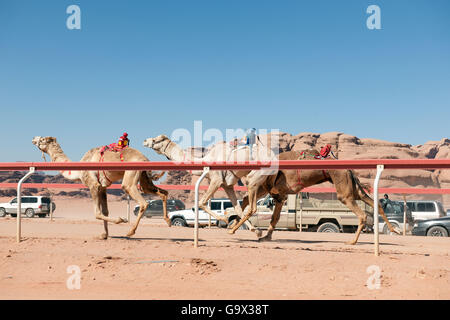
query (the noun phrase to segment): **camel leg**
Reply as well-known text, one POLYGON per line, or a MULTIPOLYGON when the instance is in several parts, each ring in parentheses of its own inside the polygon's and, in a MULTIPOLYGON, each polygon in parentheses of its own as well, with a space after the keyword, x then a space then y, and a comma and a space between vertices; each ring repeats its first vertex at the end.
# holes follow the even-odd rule
POLYGON ((129 194, 133 199, 139 203, 139 212, 135 223, 128 233, 127 232, 127 237, 130 237, 134 235, 141 219, 148 206, 148 205, 147 201, 143 198, 137 187, 132 187, 127 190, 127 194, 129 194))
POLYGON ((107 222, 118 224, 126 221, 127 220, 120 217, 116 219, 108 217, 108 214, 104 214, 105 212, 108 213, 106 206, 102 206, 102 201, 106 202, 106 192, 105 188, 101 187, 100 185, 96 185, 90 188, 91 195, 94 202, 95 214, 95 218, 104 221, 105 233, 100 236, 101 239, 106 239, 108 233, 107 230, 107 222), (102 192, 104 194, 102 197, 102 192))
MULTIPOLYGON (((103 215, 107 217, 109 216, 109 212, 107 204, 107 198, 106 189, 104 189, 99 193, 101 204, 101 210, 103 215)), ((108 222, 103 220, 105 233, 101 235, 101 239, 107 239, 109 234, 108 229, 108 222)))
MULTIPOLYGON (((239 203, 237 200, 236 195, 232 186, 226 186, 228 187, 224 187, 224 189, 228 196, 231 201, 236 213, 237 213, 239 217, 243 217, 243 212, 239 203)), ((256 233, 257 237, 261 237, 262 232, 254 227, 249 221, 244 222, 249 229, 249 230, 256 233)), ((236 218, 234 222, 233 221, 233 226, 234 226, 236 222, 236 218)))
MULTIPOLYGON (((401 234, 400 230, 395 229, 387 218, 383 209, 381 205, 378 202, 379 214, 385 222, 388 227, 390 231, 399 234, 401 234)), ((374 208, 374 200, 364 193, 361 193, 360 196, 361 200, 373 208, 374 208)))
POLYGON ((165 220, 169 227, 171 227, 171 221, 168 216, 167 207, 167 205, 168 191, 158 188, 157 189, 156 194, 162 199, 163 203, 163 219, 165 220))
POLYGON ((140 185, 144 193, 149 194, 153 194, 157 195, 162 199, 163 203, 163 217, 170 228, 171 225, 171 221, 168 216, 167 209, 167 205, 168 191, 167 191, 156 186, 147 178, 146 173, 147 172, 143 172, 140 181, 140 185))
POLYGON ((207 204, 209 200, 219 188, 222 184, 222 181, 218 179, 211 179, 211 181, 207 191, 204 195, 199 202, 199 209, 203 210, 218 220, 222 221, 226 223, 227 221, 225 217, 222 217, 214 213, 207 205, 207 204))
POLYGON ((366 223, 367 217, 366 218, 366 213, 359 207, 354 199, 345 198, 341 199, 339 199, 339 195, 338 194, 338 199, 348 207, 352 212, 356 214, 359 220, 358 228, 357 229, 354 240, 352 241, 346 242, 346 244, 353 245, 357 243, 359 236, 363 229, 366 223))
POLYGON ((278 222, 281 214, 281 210, 285 201, 285 199, 281 200, 283 201, 277 201, 276 199, 275 207, 272 216, 269 228, 268 229, 266 236, 263 237, 257 240, 261 241, 268 241, 272 240, 272 234, 275 229, 276 225, 278 222))
POLYGON ((250 207, 247 213, 232 229, 227 232, 230 234, 234 234, 236 230, 240 228, 240 226, 252 216, 257 210, 256 204, 257 200, 257 193, 255 189, 250 187, 249 186, 248 193, 248 199, 250 207))
POLYGON ((135 234, 137 228, 142 217, 148 206, 147 202, 141 194, 137 186, 137 182, 139 178, 140 173, 138 171, 137 173, 133 172, 127 171, 124 176, 122 184, 122 189, 132 198, 139 203, 139 212, 135 223, 128 233, 127 236, 129 237, 135 234), (134 173, 134 177, 133 174, 134 173))

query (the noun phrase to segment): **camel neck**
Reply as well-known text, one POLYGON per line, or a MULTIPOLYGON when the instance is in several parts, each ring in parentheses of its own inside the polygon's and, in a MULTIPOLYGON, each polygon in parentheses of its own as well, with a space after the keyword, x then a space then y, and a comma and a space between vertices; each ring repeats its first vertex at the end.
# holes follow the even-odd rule
POLYGON ((196 158, 194 157, 189 153, 179 147, 176 143, 172 142, 170 142, 166 147, 164 154, 169 160, 176 161, 183 161, 201 160, 201 158, 196 158))
MULTIPOLYGON (((55 145, 53 144, 48 147, 47 153, 50 157, 53 163, 54 162, 69 162, 71 161, 64 153, 59 145, 55 145)), ((68 170, 70 171, 60 171, 61 175, 65 178, 71 180, 80 180, 81 178, 81 172, 79 171, 72 171, 68 170)))
POLYGON ((71 160, 65 155, 60 146, 56 145, 52 145, 48 147, 47 153, 51 158, 53 162, 70 162, 71 160))

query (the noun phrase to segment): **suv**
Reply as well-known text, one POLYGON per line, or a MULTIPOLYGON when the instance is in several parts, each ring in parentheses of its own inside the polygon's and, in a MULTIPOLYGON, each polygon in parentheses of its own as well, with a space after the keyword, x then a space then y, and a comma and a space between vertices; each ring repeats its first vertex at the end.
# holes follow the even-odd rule
MULTIPOLYGON (((195 207, 190 209, 175 211, 169 213, 169 217, 172 221, 172 225, 177 226, 193 226, 195 222, 195 207)), ((210 209, 214 212, 219 215, 224 215, 225 209, 232 207, 232 204, 230 200, 226 198, 222 198, 218 199, 210 199, 210 209)), ((204 226, 209 224, 209 220, 211 219, 211 225, 218 225, 217 219, 211 216, 206 212, 202 210, 199 210, 199 224, 204 226)), ((238 202, 241 203, 241 201, 238 202)))
POLYGON ((442 205, 439 201, 407 201, 407 207, 411 210, 414 221, 423 220, 433 219, 445 216, 446 214, 442 205))
MULTIPOLYGON (((50 201, 52 206, 52 211, 54 212, 56 207, 55 203, 51 202, 50 197, 38 196, 22 196, 21 199, 21 213, 26 215, 27 217, 31 218, 37 215, 42 218, 46 217, 50 212, 50 201)), ((9 214, 13 217, 17 216, 18 205, 17 202, 17 197, 6 203, 0 203, 0 217, 3 217, 9 214)))
MULTIPOLYGON (((144 211, 144 216, 145 216, 149 218, 153 216, 163 216, 163 201, 161 200, 147 200, 148 204, 149 204, 145 212, 144 211)), ((185 205, 181 200, 175 199, 171 199, 167 200, 167 210, 168 212, 185 209, 185 205)), ((134 214, 137 216, 139 212, 140 206, 136 205, 134 209, 134 214)))

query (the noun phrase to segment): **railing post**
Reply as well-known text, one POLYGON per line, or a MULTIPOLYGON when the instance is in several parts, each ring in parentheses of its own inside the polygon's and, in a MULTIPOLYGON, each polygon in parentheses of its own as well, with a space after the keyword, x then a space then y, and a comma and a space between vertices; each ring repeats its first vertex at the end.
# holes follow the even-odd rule
POLYGON ((17 218, 17 226, 16 239, 17 243, 20 243, 21 239, 21 193, 22 183, 30 176, 34 173, 35 169, 35 167, 30 167, 28 173, 23 177, 19 180, 17 190, 17 204, 18 204, 16 220, 17 218))
POLYGON ((379 210, 378 188, 380 178, 383 170, 384 170, 384 165, 377 165, 377 171, 374 183, 374 236, 374 252, 376 256, 379 256, 379 216, 378 218, 379 210))
POLYGON ((127 215, 128 223, 131 224, 131 213, 130 215, 131 210, 130 205, 130 197, 131 196, 127 195, 127 215))
POLYGON ((208 167, 203 167, 203 172, 199 179, 197 181, 195 185, 195 216, 194 235, 194 247, 197 248, 198 246, 198 230, 199 210, 198 204, 199 198, 199 187, 201 182, 208 173, 210 168, 208 167))

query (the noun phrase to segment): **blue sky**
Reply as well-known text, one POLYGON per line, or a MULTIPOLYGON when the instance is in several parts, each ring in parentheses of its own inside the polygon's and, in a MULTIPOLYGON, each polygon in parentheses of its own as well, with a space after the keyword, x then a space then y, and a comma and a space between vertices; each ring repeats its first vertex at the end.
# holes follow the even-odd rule
POLYGON ((36 1, 0 0, 0 132, 3 138, 0 161, 40 161, 41 155, 31 143, 32 136, 56 136, 68 156, 75 162, 90 148, 115 142, 125 130, 129 133, 132 145, 152 159, 159 159, 152 151, 142 146, 143 139, 163 133, 169 135, 179 127, 192 131, 194 120, 202 120, 204 129, 248 128, 278 129, 288 133, 338 131, 364 138, 374 138, 417 145, 449 136, 450 97, 450 0, 378 1, 222 0, 74 1, 36 1), (381 7, 381 30, 368 30, 366 8, 372 3, 381 7), (66 8, 74 3, 81 8, 81 30, 68 30, 66 8))

